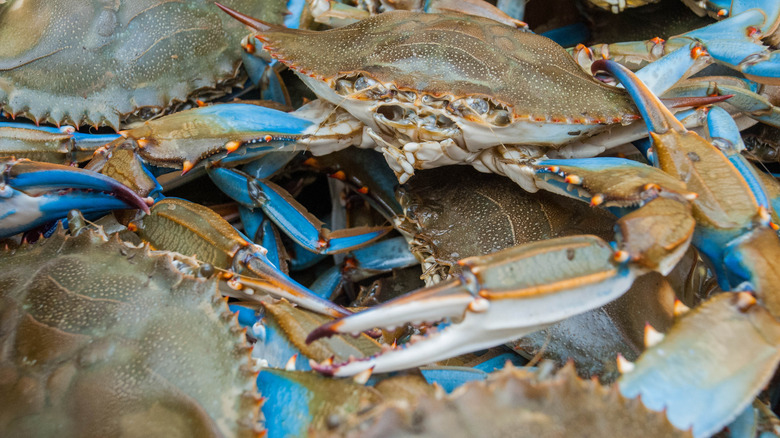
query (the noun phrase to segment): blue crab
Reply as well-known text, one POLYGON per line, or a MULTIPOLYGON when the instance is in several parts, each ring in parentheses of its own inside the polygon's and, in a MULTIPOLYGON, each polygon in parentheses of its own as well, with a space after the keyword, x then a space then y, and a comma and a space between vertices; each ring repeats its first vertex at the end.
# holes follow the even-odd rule
MULTIPOLYGON (((84 1, 72 0, 44 1, 12 0, 0 4, 0 41, 3 48, 0 52, 0 110, 12 116, 24 116, 40 123, 107 126, 118 130, 127 117, 139 113, 146 118, 169 107, 215 93, 222 89, 241 84, 243 80, 239 74, 242 55, 239 43, 243 30, 239 24, 218 15, 211 2, 202 0, 185 2, 164 0, 128 1, 84 1)), ((258 2, 238 0, 229 3, 236 7, 247 8, 273 22, 281 22, 286 2, 279 0, 258 2)))
MULTIPOLYGON (((707 256, 724 290, 752 289, 771 315, 778 315, 776 273, 780 242, 769 221, 770 205, 754 172, 742 166, 739 155, 721 151, 707 141, 685 129, 629 71, 612 62, 602 61, 593 66, 613 72, 632 94, 651 130, 655 159, 669 175, 657 175, 654 169, 612 158, 541 162, 536 169, 542 186, 573 197, 581 197, 596 205, 623 205, 636 202, 645 206, 619 219, 617 251, 596 236, 576 236, 528 244, 481 257, 459 260, 462 272, 458 277, 318 328, 309 337, 310 341, 335 333, 353 333, 377 326, 390 327, 407 322, 433 321, 445 317, 454 320, 438 332, 416 342, 369 358, 337 364, 321 364, 316 368, 328 374, 349 375, 369 369, 380 372, 422 364, 467 351, 483 348, 511 339, 620 296, 639 273, 654 270, 667 274, 691 240, 707 256), (614 178, 614 171, 621 169, 621 178, 614 178), (705 176, 717 174, 716 182, 705 176), (662 231, 648 234, 647 229, 662 231)), ((718 144, 733 137, 733 130, 715 125, 710 129, 718 144)), ((735 416, 745 403, 743 398, 728 407, 735 416)), ((710 113, 715 118, 720 113, 713 108, 710 113)))
POLYGON ((202 265, 175 253, 150 251, 148 247, 129 245, 113 236, 109 239, 102 231, 83 229, 68 237, 61 228, 51 237, 13 249, 0 249, 0 313, 4 325, 0 333, 0 368, 2 372, 0 430, 4 436, 110 436, 129 435, 150 436, 173 431, 189 436, 255 436, 263 430, 257 414, 262 401, 255 384, 257 372, 245 336, 217 291, 215 279, 204 279, 202 265))
MULTIPOLYGON (((469 164, 482 171, 506 175, 530 192, 537 190, 531 176, 517 163, 555 154, 565 145, 617 126, 627 125, 639 118, 636 109, 622 90, 606 86, 578 68, 558 45, 546 38, 508 27, 490 19, 453 13, 429 14, 396 11, 382 14, 348 26, 323 32, 314 32, 281 28, 221 6, 227 12, 256 30, 254 51, 262 47, 294 71, 320 98, 346 110, 366 126, 364 140, 359 146, 381 150, 402 184, 413 175, 414 170, 452 164, 469 164)), ((703 52, 678 51, 662 63, 654 63, 641 74, 652 81, 654 91, 660 92, 672 86, 676 80, 704 64, 703 52)), ((346 145, 310 145, 313 154, 324 154, 346 145)), ((640 139, 642 132, 633 132, 640 139)))

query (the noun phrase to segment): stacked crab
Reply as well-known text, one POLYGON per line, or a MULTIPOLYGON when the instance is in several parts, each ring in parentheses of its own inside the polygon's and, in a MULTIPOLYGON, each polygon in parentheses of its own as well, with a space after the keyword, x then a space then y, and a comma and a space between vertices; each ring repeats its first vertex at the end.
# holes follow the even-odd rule
MULTIPOLYGON (((780 21, 780 5, 770 1, 704 2, 719 21, 669 39, 564 48, 486 2, 442 0, 401 7, 382 1, 362 11, 337 2, 181 2, 153 1, 83 3, 12 1, 0 5, 0 108, 8 119, 0 127, 0 237, 5 239, 0 276, 0 377, 2 435, 65 435, 176 434, 289 436, 317 432, 344 435, 452 435, 452 425, 464 436, 522 430, 545 435, 642 433, 708 436, 723 430, 755 435, 778 427, 768 399, 777 395, 770 381, 780 358, 780 243, 777 232, 780 184, 746 152, 740 131, 756 123, 780 128, 780 112, 774 105, 780 58, 771 46, 780 21), (336 196, 348 188, 349 199, 300 188, 324 172, 336 196), (290 94, 298 101, 304 86, 318 98, 293 110, 290 94), (508 369, 490 375, 508 362, 530 367, 543 358, 536 371, 508 369), (390 272, 357 294, 350 288, 390 272), (327 222, 315 211, 324 204, 332 210, 327 222), (603 385, 576 376, 601 376, 603 385), (326 24, 334 30, 303 30, 326 24)), ((771 145, 773 132, 762 128, 755 141, 771 145)))

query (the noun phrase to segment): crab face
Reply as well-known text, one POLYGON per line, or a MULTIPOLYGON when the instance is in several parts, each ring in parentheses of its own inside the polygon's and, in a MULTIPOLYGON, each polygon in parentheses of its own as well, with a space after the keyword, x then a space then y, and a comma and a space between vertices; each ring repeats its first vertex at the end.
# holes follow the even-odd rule
POLYGON ((432 14, 393 11, 342 28, 321 32, 292 30, 270 25, 233 13, 238 18, 260 30, 256 36, 273 56, 295 71, 318 96, 346 109, 389 142, 413 142, 454 140, 458 146, 471 152, 502 144, 561 145, 613 123, 627 123, 637 118, 636 110, 624 92, 604 85, 582 71, 559 45, 546 38, 509 27, 488 19, 452 13, 432 14))

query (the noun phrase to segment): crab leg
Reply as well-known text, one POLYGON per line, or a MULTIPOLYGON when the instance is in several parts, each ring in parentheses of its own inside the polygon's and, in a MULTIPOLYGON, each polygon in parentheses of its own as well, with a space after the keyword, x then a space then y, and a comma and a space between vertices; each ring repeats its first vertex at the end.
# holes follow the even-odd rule
POLYGON ((354 282, 368 278, 382 272, 389 272, 395 269, 407 267, 420 263, 410 251, 405 238, 399 237, 383 240, 350 252, 347 258, 340 264, 329 269, 316 280, 310 287, 313 292, 322 297, 331 297, 341 285, 345 277, 354 282))
POLYGON ((560 320, 602 305, 618 297, 628 289, 638 271, 619 261, 608 244, 596 236, 572 236, 518 246, 486 256, 467 258, 459 262, 463 268, 462 276, 433 287, 421 289, 363 312, 323 325, 308 336, 307 343, 337 333, 357 333, 375 327, 392 327, 407 322, 420 322, 437 320, 443 317, 456 318, 460 321, 407 346, 390 349, 373 357, 334 364, 313 364, 318 371, 339 376, 352 375, 368 369, 378 372, 386 372, 426 364, 463 353, 501 344, 560 320))
POLYGON ((209 170, 209 177, 227 194, 247 208, 262 208, 264 212, 296 242, 310 251, 329 254, 348 251, 356 247, 364 245, 381 237, 390 231, 391 227, 365 227, 333 231, 327 230, 317 218, 305 212, 305 208, 274 183, 253 178, 235 169, 215 168, 209 170))
POLYGON ((265 292, 278 298, 284 298, 305 308, 327 315, 338 317, 350 314, 347 310, 317 296, 282 272, 266 257, 264 248, 252 243, 237 231, 218 214, 205 207, 179 199, 167 198, 156 203, 150 214, 143 217, 135 226, 140 237, 154 248, 168 250, 195 257, 199 260, 225 271, 233 286, 239 290, 245 289, 241 296, 248 299, 254 299, 254 290, 265 292))
POLYGON ((24 160, 0 161, 0 237, 7 237, 64 217, 74 208, 86 213, 104 213, 114 209, 137 208, 148 212, 149 208, 144 200, 126 187, 109 177, 90 171, 72 167, 24 160))
POLYGON ((739 152, 746 150, 737 125, 725 109, 713 106, 707 114, 708 133, 712 142, 728 159, 740 173, 755 197, 760 208, 770 211, 772 207, 763 182, 758 174, 758 170, 739 152))
POLYGON ((731 14, 729 18, 682 35, 672 37, 667 41, 657 38, 647 41, 630 42, 595 46, 588 48, 581 46, 575 49, 572 54, 579 64, 586 68, 595 59, 612 58, 633 68, 638 68, 653 62, 660 57, 696 42, 700 43, 714 61, 727 65, 745 74, 748 78, 761 83, 777 84, 780 79, 777 72, 780 61, 780 53, 763 44, 761 38, 771 34, 777 27, 780 16, 780 2, 763 0, 758 2, 734 2, 731 14))

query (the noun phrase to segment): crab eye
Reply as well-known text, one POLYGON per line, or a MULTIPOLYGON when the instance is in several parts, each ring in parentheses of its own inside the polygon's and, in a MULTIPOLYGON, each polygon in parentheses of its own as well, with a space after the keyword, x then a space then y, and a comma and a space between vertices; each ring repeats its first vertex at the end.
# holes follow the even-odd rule
POLYGON ((504 126, 508 125, 511 121, 509 113, 505 110, 495 110, 490 112, 489 118, 491 123, 497 126, 504 126))
POLYGON ((490 107, 487 101, 483 99, 476 99, 470 98, 466 100, 466 101, 469 106, 476 112, 481 115, 487 113, 490 107))
POLYGON ((364 89, 375 86, 378 83, 375 80, 362 76, 355 81, 354 86, 355 90, 358 91, 364 90, 364 89))

